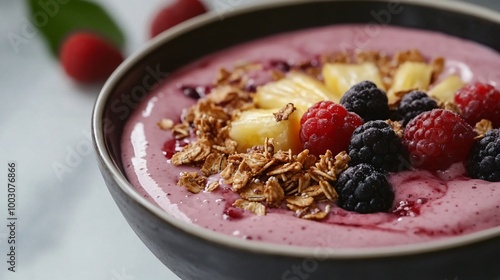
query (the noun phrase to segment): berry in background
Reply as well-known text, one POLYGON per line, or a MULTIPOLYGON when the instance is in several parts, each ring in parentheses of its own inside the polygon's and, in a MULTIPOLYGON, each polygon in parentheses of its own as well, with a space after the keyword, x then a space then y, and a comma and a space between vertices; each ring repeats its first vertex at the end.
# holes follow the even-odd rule
POLYGON ((101 82, 107 79, 124 59, 119 50, 113 45, 102 38, 92 33, 86 32, 76 32, 69 36, 63 43, 60 50, 59 58, 64 69, 68 76, 81 83, 88 83, 101 82))

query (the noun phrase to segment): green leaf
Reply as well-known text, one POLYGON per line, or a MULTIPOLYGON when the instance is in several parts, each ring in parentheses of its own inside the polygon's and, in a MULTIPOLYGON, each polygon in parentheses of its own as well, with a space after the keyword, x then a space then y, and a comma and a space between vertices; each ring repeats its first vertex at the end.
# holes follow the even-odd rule
POLYGON ((123 47, 125 40, 124 35, 118 26, 106 12, 101 7, 94 3, 82 0, 28 0, 31 13, 31 21, 41 32, 47 40, 53 54, 57 55, 62 40, 71 33, 75 31, 90 31, 103 37, 113 43, 118 47, 123 47))

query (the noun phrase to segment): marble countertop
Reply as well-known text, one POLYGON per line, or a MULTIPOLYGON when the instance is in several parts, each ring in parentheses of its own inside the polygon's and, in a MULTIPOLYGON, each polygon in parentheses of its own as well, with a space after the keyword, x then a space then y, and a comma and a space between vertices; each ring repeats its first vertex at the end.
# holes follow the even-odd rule
MULTIPOLYGON (((179 279, 156 258, 139 239, 127 224, 110 195, 98 170, 90 136, 90 116, 100 86, 79 86, 67 79, 58 63, 50 54, 42 36, 34 31, 15 47, 8 38, 10 33, 22 34, 29 26, 29 16, 24 1, 0 1, 0 83, 2 87, 0 103, 0 179, 3 183, 0 189, 0 260, 0 279, 12 280, 17 279, 68 279, 77 280, 100 279, 106 280, 179 279), (16 195, 16 273, 8 271, 9 236, 7 204, 7 176, 9 162, 15 162, 17 170, 16 195)), ((118 0, 99 0, 126 32, 126 54, 131 54, 141 48, 147 40, 149 20, 156 9, 171 0, 122 1, 118 0)), ((265 0, 204 0, 206 4, 213 9, 228 8, 233 9, 265 0)), ((471 1, 500 11, 500 1, 492 0, 471 1)))

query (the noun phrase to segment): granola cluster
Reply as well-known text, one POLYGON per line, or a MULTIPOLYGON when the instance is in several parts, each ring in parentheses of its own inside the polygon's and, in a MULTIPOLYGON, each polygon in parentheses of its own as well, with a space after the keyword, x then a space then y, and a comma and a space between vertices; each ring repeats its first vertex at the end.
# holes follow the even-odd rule
MULTIPOLYGON (((177 185, 186 187, 191 193, 198 193, 202 191, 215 191, 222 183, 228 186, 241 197, 234 202, 233 206, 250 211, 258 215, 266 215, 266 209, 284 207, 296 213, 297 217, 316 220, 324 219, 328 214, 332 205, 337 199, 338 195, 333 187, 338 175, 348 167, 349 157, 345 151, 335 155, 329 151, 317 158, 306 149, 295 155, 291 151, 275 150, 272 139, 266 139, 262 146, 256 146, 243 153, 237 151, 238 143, 229 137, 231 122, 243 111, 254 108, 252 91, 247 89, 248 81, 247 72, 263 69, 261 64, 244 64, 235 67, 232 71, 220 69, 212 91, 187 111, 182 123, 176 124, 171 120, 165 119, 159 121, 158 126, 162 129, 171 131, 176 139, 192 139, 191 143, 171 157, 171 163, 175 165, 191 165, 200 167, 199 172, 182 172, 177 185), (220 173, 221 180, 211 181, 209 177, 220 173)), ((398 53, 392 57, 382 53, 373 51, 361 52, 355 54, 341 53, 323 55, 318 63, 305 62, 294 65, 291 70, 302 71, 319 78, 322 63, 333 62, 354 63, 373 62, 379 67, 385 84, 390 86, 395 71, 399 65, 407 61, 426 61, 417 49, 398 53)), ((277 122, 287 119, 295 109, 294 104, 288 104, 274 114, 277 122)), ((432 61, 434 78, 442 71, 444 63, 442 57, 432 61)), ((271 75, 276 81, 285 75, 271 68, 271 75)), ((400 135, 402 130, 399 123, 393 121, 391 125, 400 135)), ((404 92, 397 96, 402 97, 404 92)))

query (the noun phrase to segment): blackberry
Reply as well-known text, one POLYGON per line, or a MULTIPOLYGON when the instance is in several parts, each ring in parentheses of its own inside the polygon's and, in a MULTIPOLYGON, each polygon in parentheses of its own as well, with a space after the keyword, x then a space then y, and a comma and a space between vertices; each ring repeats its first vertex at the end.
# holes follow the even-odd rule
POLYGON ((424 92, 415 90, 405 95, 402 99, 397 112, 402 122, 403 126, 406 126, 411 119, 424 112, 433 110, 439 107, 436 101, 430 97, 424 92))
POLYGON ((347 110, 358 114, 365 122, 372 120, 387 119, 389 115, 388 99, 386 93, 377 87, 373 82, 367 81, 363 81, 351 87, 342 97, 339 104, 343 105, 347 110))
POLYGON ((335 189, 339 196, 337 204, 343 209, 360 213, 365 213, 386 212, 390 210, 393 204, 394 198, 394 193, 387 179, 384 174, 378 171, 373 167, 367 164, 361 164, 350 167, 341 174, 335 186, 335 189))
POLYGON ((475 143, 470 153, 466 163, 466 167, 468 175, 473 178, 481 179, 493 182, 500 182, 500 129, 492 129, 486 133, 484 137, 475 143))
POLYGON ((362 163, 366 163, 371 165, 380 171, 391 172, 400 171, 405 166, 401 163, 405 162, 407 155, 401 139, 396 134, 392 128, 385 121, 379 120, 367 122, 354 130, 348 150, 348 153, 351 158, 351 163, 354 165, 362 163))

